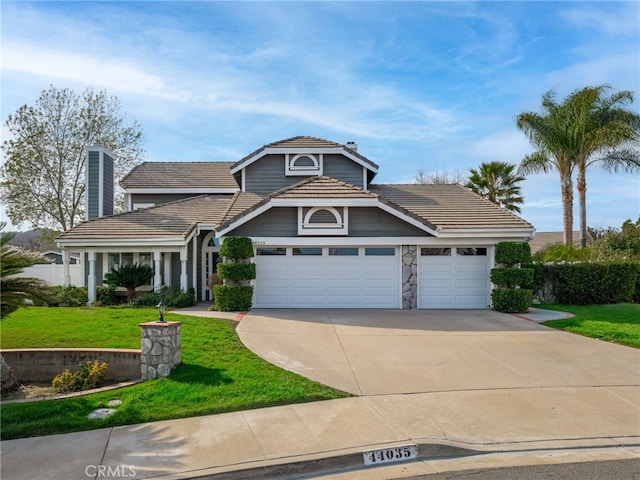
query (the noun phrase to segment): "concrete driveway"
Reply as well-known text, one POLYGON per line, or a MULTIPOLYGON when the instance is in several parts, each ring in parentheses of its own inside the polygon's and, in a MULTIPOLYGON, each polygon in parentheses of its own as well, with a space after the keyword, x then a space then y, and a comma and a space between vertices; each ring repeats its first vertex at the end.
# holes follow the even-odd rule
MULTIPOLYGON (((551 329, 514 316, 485 310, 428 311, 309 309, 255 309, 242 319, 238 328, 239 336, 245 345, 265 360, 319 382, 354 394, 365 395, 555 387, 573 388, 640 385, 640 354, 638 350, 551 329)), ((637 399, 628 398, 628 402, 637 403, 637 399)))

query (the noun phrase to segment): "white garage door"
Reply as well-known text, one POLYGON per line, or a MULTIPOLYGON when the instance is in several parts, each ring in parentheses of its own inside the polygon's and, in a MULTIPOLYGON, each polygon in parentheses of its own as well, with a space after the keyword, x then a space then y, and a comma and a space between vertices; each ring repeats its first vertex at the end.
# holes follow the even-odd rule
POLYGON ((255 283, 255 293, 254 306, 262 308, 399 308, 400 295, 399 272, 399 254, 396 247, 258 247, 255 258, 257 277, 255 283))
POLYGON ((451 308, 488 308, 490 300, 489 259, 486 248, 421 248, 418 263, 418 304, 420 309, 451 308))

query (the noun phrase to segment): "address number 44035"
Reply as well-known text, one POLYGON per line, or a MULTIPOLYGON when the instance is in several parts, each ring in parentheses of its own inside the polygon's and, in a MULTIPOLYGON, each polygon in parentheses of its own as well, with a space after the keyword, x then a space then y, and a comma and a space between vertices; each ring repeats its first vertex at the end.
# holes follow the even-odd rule
POLYGON ((399 462, 417 458, 417 445, 409 445, 407 446, 393 447, 363 452, 364 464, 367 465, 371 465, 384 463, 399 462))

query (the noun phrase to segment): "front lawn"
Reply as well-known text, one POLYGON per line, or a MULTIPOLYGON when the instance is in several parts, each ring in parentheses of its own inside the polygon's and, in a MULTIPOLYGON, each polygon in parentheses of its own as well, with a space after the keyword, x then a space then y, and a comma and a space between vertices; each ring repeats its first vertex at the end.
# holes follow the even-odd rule
MULTIPOLYGON (((2 405, 0 410, 2 423, 1 436, 3 440, 17 438, 61 433, 264 407, 268 406, 345 397, 349 395, 274 366, 259 358, 243 346, 235 332, 235 322, 215 319, 185 316, 166 313, 167 321, 182 321, 182 363, 167 377, 120 389, 73 398, 2 405), (113 416, 100 420, 88 420, 87 415, 94 409, 104 407, 112 398, 123 401, 113 416)), ((1 347, 5 349, 18 348, 73 347, 140 348, 140 323, 157 319, 156 309, 119 308, 59 308, 32 307, 18 310, 0 323, 1 347)))
POLYGON ((536 307, 573 313, 574 317, 566 319, 545 322, 544 325, 582 335, 637 348, 640 348, 640 304, 609 304, 607 305, 589 305, 583 306, 561 305, 536 305, 536 307))

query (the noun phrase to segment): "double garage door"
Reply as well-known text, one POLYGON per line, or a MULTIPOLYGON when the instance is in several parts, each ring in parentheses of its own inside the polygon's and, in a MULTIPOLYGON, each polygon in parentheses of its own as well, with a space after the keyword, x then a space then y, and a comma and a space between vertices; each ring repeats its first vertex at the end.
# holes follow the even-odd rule
POLYGON ((400 308, 399 299, 399 254, 396 247, 258 247, 255 260, 257 272, 254 306, 264 308, 400 308))
MULTIPOLYGON (((395 247, 257 247, 255 260, 257 271, 254 306, 262 308, 401 308, 402 289, 400 248, 395 247)), ((424 309, 449 308, 486 308, 489 303, 489 264, 486 248, 418 248, 418 308, 424 309)))

